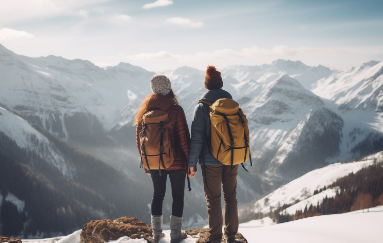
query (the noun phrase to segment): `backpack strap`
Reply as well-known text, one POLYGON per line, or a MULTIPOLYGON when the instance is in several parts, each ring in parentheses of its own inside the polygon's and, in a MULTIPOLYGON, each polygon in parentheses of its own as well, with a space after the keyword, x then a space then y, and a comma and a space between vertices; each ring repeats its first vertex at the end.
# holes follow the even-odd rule
POLYGON ((168 111, 169 110, 173 107, 176 106, 179 106, 175 103, 173 103, 170 107, 165 110, 167 113, 168 111))
POLYGON ((210 107, 212 104, 212 102, 210 102, 203 100, 199 100, 198 104, 199 103, 204 103, 208 105, 210 107))
MULTIPOLYGON (((252 165, 251 153, 248 139, 246 133, 245 127, 245 123, 240 113, 238 111, 237 114, 239 117, 241 123, 244 129, 244 137, 246 149, 245 147, 245 153, 244 162, 246 161, 247 149, 249 149, 249 155, 250 163, 251 167, 252 165)), ((242 163, 243 168, 247 171, 247 170, 242 163)))
MULTIPOLYGON (((145 139, 144 139, 141 150, 142 150, 141 153, 141 166, 142 164, 142 155, 146 156, 145 157, 148 168, 150 171, 150 167, 149 165, 147 156, 145 148, 145 139)), ((146 124, 143 121, 142 126, 142 130, 141 132, 144 137, 145 135, 146 124)))
POLYGON ((165 169, 166 169, 163 159, 164 148, 163 145, 163 134, 165 130, 164 126, 163 125, 163 121, 160 122, 161 127, 160 144, 160 150, 159 167, 159 175, 162 176, 161 173, 161 171, 160 166, 162 162, 162 164, 164 168, 165 169))
MULTIPOLYGON (((219 198, 222 196, 220 195, 217 197, 213 197, 213 196, 211 192, 209 187, 208 186, 206 173, 205 156, 205 148, 207 147, 211 148, 211 146, 209 140, 205 133, 205 140, 203 146, 202 155, 203 153, 202 157, 203 171, 202 169, 204 176, 205 180, 205 184, 207 189, 212 197, 215 198, 219 198)), ((212 102, 210 102, 203 100, 199 100, 198 104, 201 103, 207 104, 210 107, 212 104, 212 102)))
POLYGON ((230 123, 226 115, 222 113, 221 115, 223 116, 225 121, 227 125, 229 135, 230 139, 230 149, 228 150, 231 150, 231 169, 230 176, 233 168, 234 152, 234 141, 231 130, 230 125, 230 123))

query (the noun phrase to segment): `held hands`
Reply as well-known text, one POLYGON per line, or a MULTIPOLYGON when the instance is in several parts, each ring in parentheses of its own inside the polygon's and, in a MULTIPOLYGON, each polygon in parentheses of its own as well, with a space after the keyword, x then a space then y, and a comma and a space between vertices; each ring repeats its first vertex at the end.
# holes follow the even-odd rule
POLYGON ((150 171, 145 168, 144 169, 145 174, 150 175, 150 171))
POLYGON ((195 175, 197 171, 197 166, 193 167, 188 167, 188 176, 189 178, 193 178, 195 175))

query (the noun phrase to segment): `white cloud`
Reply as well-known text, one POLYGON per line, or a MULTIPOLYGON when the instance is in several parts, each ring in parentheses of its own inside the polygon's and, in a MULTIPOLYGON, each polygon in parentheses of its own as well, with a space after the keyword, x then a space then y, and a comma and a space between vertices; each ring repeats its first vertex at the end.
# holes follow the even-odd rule
POLYGON ((88 17, 89 13, 88 12, 84 10, 81 10, 77 12, 78 15, 83 17, 86 18, 88 17))
POLYGON ((119 15, 118 18, 119 20, 128 21, 132 19, 133 18, 127 15, 119 15))
POLYGON ((9 41, 20 38, 29 38, 33 37, 33 35, 28 33, 24 31, 20 31, 7 28, 0 28, 0 41, 9 41))
POLYGON ((142 7, 145 9, 148 9, 156 7, 160 7, 169 5, 173 4, 173 1, 169 0, 158 0, 153 3, 146 4, 142 7))
POLYGON ((147 60, 151 61, 166 60, 179 60, 183 59, 183 57, 182 55, 172 54, 166 51, 160 51, 162 52, 152 53, 142 53, 130 56, 126 56, 130 59, 147 60))
POLYGON ((194 28, 198 28, 203 26, 204 25, 203 22, 194 22, 191 20, 186 18, 174 17, 169 19, 168 18, 167 22, 173 24, 186 27, 194 28))
POLYGON ((189 54, 177 54, 164 51, 153 53, 141 53, 134 55, 125 56, 127 61, 135 65, 154 70, 162 70, 176 68, 180 66, 185 65, 197 68, 203 69, 208 65, 219 65, 221 68, 233 65, 260 65, 265 63, 269 63, 279 58, 284 59, 299 60, 309 65, 318 65, 320 64, 335 68, 341 68, 350 66, 360 62, 360 60, 382 59, 383 55, 383 51, 378 53, 375 48, 371 49, 361 48, 319 48, 297 47, 290 47, 281 45, 270 49, 262 49, 255 46, 240 50, 224 49, 216 50, 209 52, 200 52, 189 54))
POLYGON ((1 0, 0 15, 0 21, 3 25, 14 21, 18 21, 31 18, 38 17, 46 17, 51 16, 66 15, 69 13, 75 13, 82 16, 87 15, 86 11, 77 11, 80 9, 99 3, 105 2, 111 0, 67 0, 63 1, 51 0, 1 0))

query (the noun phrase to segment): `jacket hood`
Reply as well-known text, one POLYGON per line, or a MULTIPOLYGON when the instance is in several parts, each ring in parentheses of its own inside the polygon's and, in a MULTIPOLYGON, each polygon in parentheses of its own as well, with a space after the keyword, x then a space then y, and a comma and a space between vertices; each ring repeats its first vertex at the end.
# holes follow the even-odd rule
POLYGON ((174 105, 175 103, 173 99, 173 98, 168 97, 160 95, 159 95, 157 99, 150 105, 149 110, 160 110, 167 111, 170 107, 174 105))
POLYGON ((203 95, 200 100, 208 101, 209 102, 213 103, 217 100, 223 98, 227 98, 232 99, 232 97, 230 93, 224 90, 220 89, 213 89, 215 90, 210 90, 208 91, 204 94, 203 95))

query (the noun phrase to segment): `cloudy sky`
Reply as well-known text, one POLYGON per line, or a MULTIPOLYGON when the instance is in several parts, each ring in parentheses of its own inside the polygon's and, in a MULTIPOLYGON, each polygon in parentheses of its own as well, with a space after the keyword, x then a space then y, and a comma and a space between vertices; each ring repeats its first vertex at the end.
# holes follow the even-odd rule
POLYGON ((279 58, 302 61, 310 65, 322 64, 334 68, 343 68, 356 65, 369 60, 383 60, 383 0, 197 0, 0 0, 0 43, 16 53, 34 57, 52 55, 62 56, 69 59, 87 59, 100 66, 116 65, 120 62, 127 62, 154 71, 160 71, 185 66, 203 69, 210 64, 223 68, 232 65, 257 65, 270 62, 279 58))

